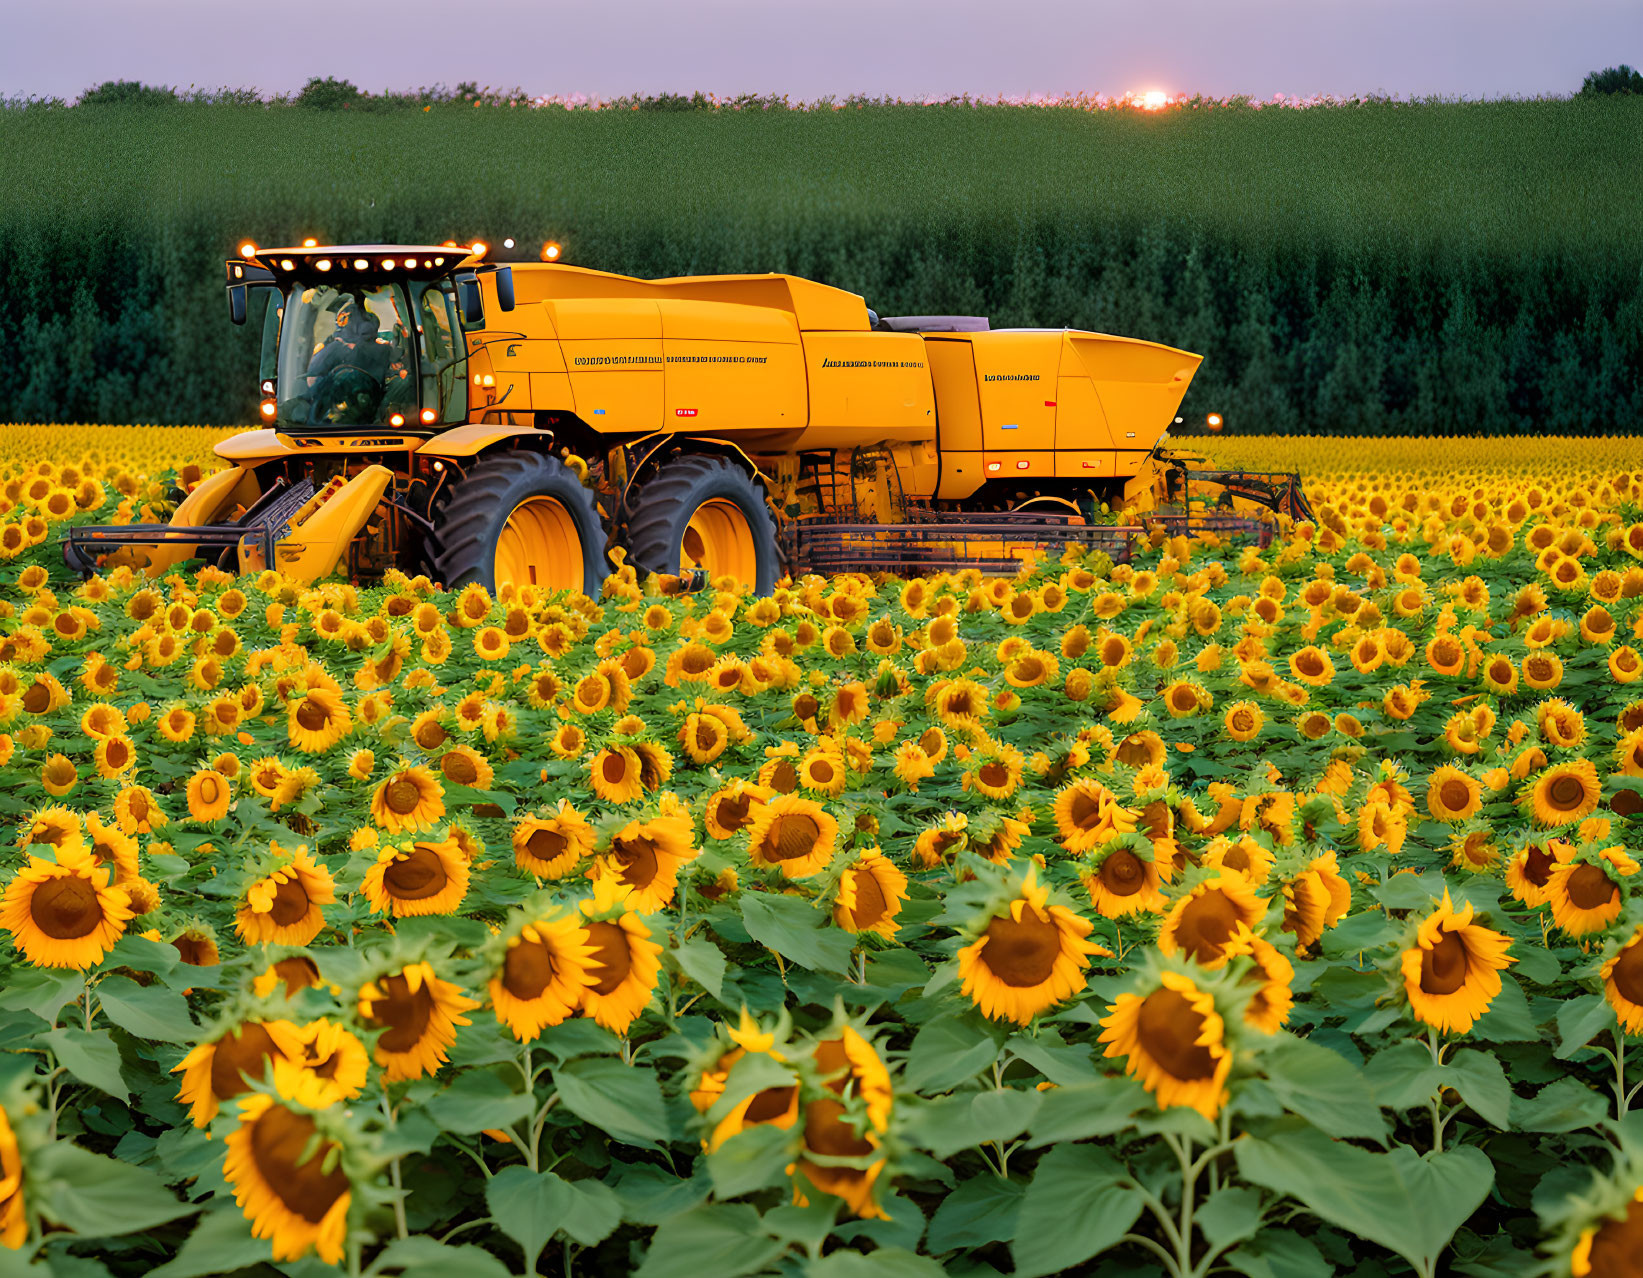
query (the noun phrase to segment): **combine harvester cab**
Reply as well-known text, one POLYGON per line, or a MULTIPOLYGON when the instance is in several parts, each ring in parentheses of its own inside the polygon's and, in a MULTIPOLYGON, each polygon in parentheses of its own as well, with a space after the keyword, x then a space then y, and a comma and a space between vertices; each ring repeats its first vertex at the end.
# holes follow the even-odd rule
MULTIPOLYGON (((783 274, 642 280, 555 263, 490 263, 484 246, 306 246, 262 251, 250 244, 226 264, 230 319, 246 323, 250 295, 267 292, 260 412, 265 424, 218 445, 226 467, 182 498, 168 524, 71 529, 64 557, 81 572, 124 561, 158 576, 195 557, 244 572, 272 568, 305 582, 339 571, 368 580, 395 566, 456 586, 598 592, 618 547, 634 570, 682 590, 725 578, 767 595, 784 571, 928 571, 966 565, 1013 573, 1019 556, 1081 542, 1124 558, 1134 538, 1164 531, 1270 533, 1258 520, 1196 512, 1194 490, 1209 480, 1161 447, 1201 357, 1153 342, 1070 330, 995 330, 976 317, 876 317, 857 294, 783 274), (1149 526, 1105 521, 1123 507, 1145 512, 1149 526)), ((1222 509, 1242 498, 1305 513, 1295 477, 1221 476, 1222 509)))

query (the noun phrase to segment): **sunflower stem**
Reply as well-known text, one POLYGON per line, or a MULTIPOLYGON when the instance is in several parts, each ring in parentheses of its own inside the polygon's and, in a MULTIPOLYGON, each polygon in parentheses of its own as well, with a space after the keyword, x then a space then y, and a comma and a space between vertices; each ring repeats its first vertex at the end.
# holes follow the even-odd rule
POLYGON ((1616 1034, 1616 1049, 1614 1056, 1616 1070, 1615 1087, 1618 1119, 1624 1120, 1628 1113, 1630 1094, 1626 1089, 1624 1076, 1626 1037, 1625 1032, 1617 1027, 1616 1034))
MULTIPOLYGON (((1431 1099, 1431 1107, 1433 1134, 1433 1153, 1442 1153, 1445 1121, 1442 1111, 1442 1085, 1439 1084, 1437 1092, 1431 1099)), ((1428 1026, 1427 1043, 1434 1067, 1441 1066, 1443 1052, 1438 1042, 1437 1030, 1435 1026, 1428 1026)))
MULTIPOLYGON (((395 1192, 393 1205, 398 1238, 404 1239, 409 1236, 407 1215, 405 1209, 401 1170, 401 1157, 394 1157, 389 1166, 391 1184, 395 1192)), ((385 1088, 380 1101, 386 1124, 390 1130, 395 1126, 396 1116, 385 1088)))

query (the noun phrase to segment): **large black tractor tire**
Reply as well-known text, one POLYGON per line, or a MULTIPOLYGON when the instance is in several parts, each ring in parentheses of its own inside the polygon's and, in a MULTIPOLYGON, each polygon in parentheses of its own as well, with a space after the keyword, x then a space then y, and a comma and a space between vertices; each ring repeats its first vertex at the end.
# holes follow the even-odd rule
POLYGON ((704 570, 708 581, 727 575, 749 586, 758 597, 771 595, 780 574, 780 558, 775 527, 762 486, 742 468, 723 456, 684 453, 669 460, 629 498, 630 515, 625 534, 629 562, 642 572, 686 576, 696 569, 704 570))
POLYGON ((578 590, 596 598, 609 568, 604 549, 606 537, 594 494, 558 458, 516 449, 484 456, 438 505, 428 557, 435 577, 452 591, 475 582, 494 594, 505 581, 547 589, 578 590))

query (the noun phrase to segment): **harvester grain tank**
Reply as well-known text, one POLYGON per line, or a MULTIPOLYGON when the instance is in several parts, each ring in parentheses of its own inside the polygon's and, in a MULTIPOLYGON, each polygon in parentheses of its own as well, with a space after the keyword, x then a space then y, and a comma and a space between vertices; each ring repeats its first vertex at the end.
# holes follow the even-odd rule
POLYGON ((1187 475, 1160 447, 1201 358, 1161 344, 1077 330, 994 330, 972 317, 877 317, 857 294, 785 274, 643 280, 556 263, 493 264, 479 247, 381 245, 246 249, 226 269, 231 319, 245 323, 252 294, 269 291, 261 380, 263 424, 217 446, 226 468, 205 478, 179 503, 169 524, 73 530, 64 553, 81 570, 125 560, 156 576, 197 555, 243 571, 272 567, 306 581, 340 570, 365 579, 398 565, 446 583, 597 590, 617 545, 638 569, 697 584, 726 576, 767 594, 812 527, 856 530, 832 540, 830 566, 882 526, 887 543, 916 545, 930 567, 967 537, 1007 541, 1021 520, 1088 526, 1104 504, 1151 508, 1187 475))

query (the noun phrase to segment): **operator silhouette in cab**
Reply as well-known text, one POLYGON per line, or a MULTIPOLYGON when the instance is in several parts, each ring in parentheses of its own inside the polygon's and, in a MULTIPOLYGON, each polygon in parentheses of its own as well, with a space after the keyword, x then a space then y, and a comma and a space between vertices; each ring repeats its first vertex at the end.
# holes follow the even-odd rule
POLYGON ((380 321, 355 297, 343 297, 336 311, 336 329, 313 357, 307 370, 317 416, 332 422, 354 424, 372 421, 384 397, 384 384, 395 358, 394 346, 379 336, 380 321))

